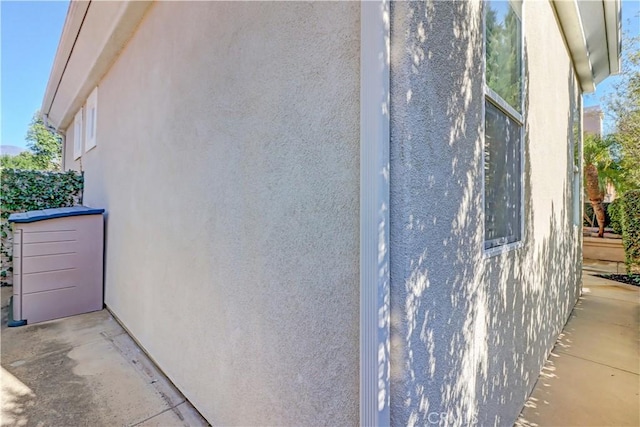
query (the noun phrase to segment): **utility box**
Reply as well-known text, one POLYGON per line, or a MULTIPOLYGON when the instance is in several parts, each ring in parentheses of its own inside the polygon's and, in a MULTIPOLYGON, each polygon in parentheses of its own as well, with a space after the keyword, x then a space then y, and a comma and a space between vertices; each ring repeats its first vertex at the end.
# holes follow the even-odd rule
POLYGON ((12 302, 13 326, 40 322, 103 309, 103 252, 104 228, 103 209, 94 209, 83 206, 49 209, 12 214, 8 221, 13 224, 14 245, 13 250, 13 293, 12 302))

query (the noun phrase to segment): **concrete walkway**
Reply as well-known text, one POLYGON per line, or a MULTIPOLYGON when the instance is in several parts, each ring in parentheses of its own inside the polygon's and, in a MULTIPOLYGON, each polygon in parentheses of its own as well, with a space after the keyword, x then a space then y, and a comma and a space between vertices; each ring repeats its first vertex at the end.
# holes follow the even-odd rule
POLYGON ((640 317, 640 288, 596 277, 586 273, 583 276, 583 293, 544 367, 536 385, 515 426, 640 426, 640 361, 639 357, 640 345, 639 333, 640 317))
MULTIPOLYGON (((191 426, 207 425, 205 421, 148 359, 106 310, 17 328, 6 328, 7 303, 11 288, 2 288, 1 385, 2 426, 191 426)), ((541 374, 531 396, 517 421, 516 426, 640 426, 639 360, 640 288, 584 274, 583 293, 541 374)))
POLYGON ((17 328, 6 328, 7 302, 12 288, 2 288, 1 371, 0 381, 1 387, 2 426, 163 426, 206 426, 206 422, 190 404, 158 370, 106 310, 17 328))

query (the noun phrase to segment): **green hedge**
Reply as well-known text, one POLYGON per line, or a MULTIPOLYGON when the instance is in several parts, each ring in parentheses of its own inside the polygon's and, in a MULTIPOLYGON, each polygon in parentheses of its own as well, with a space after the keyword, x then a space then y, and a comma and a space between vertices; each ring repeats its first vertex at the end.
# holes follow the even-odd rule
POLYGON ((0 228, 1 238, 0 253, 1 257, 0 268, 0 284, 7 285, 12 283, 12 252, 13 238, 10 225, 7 220, 11 213, 50 208, 73 206, 82 203, 83 176, 75 171, 61 172, 8 169, 1 169, 0 174, 0 228))
POLYGON ((622 207, 621 209, 622 202, 622 198, 617 198, 612 202, 608 204, 606 212, 609 218, 608 226, 612 228, 616 234, 622 234, 622 207))
POLYGON ((640 190, 633 190, 625 193, 622 197, 621 209, 622 213, 621 218, 623 243, 625 251, 626 266, 628 274, 640 273, 640 190))

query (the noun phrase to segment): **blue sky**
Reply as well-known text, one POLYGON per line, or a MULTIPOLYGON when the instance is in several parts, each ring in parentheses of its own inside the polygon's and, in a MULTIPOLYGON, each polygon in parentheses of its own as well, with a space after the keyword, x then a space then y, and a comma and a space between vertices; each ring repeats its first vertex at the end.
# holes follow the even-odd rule
MULTIPOLYGON (((38 2, 24 1, 12 2, 2 1, 0 5, 1 29, 1 144, 6 145, 26 146, 24 138, 33 113, 40 108, 42 99, 68 7, 68 1, 52 1, 38 2)), ((623 30, 633 34, 640 34, 640 2, 633 0, 623 0, 622 5, 623 30)), ((599 85, 595 94, 585 96, 584 105, 588 106, 600 103, 602 98, 610 89, 616 78, 611 77, 599 85)))
POLYGON ((1 25, 1 141, 3 145, 25 146, 25 137, 31 117, 40 107, 66 15, 69 2, 32 2, 28 1, 12 2, 2 1, 0 5, 1 25))

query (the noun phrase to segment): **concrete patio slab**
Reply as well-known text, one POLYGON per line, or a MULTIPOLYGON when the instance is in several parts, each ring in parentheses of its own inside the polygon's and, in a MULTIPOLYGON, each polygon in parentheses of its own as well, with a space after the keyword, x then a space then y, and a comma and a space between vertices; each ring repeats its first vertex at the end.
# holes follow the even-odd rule
POLYGON ((616 300, 616 299, 595 296, 591 298, 585 298, 583 293, 583 297, 574 309, 573 313, 575 320, 593 321, 613 324, 626 327, 632 327, 640 324, 640 306, 628 298, 616 300))
MULTIPOLYGON (((611 320, 618 321, 624 311, 617 312, 606 320, 589 319, 586 314, 590 311, 582 311, 586 315, 580 317, 573 316, 565 327, 560 341, 556 346, 555 352, 574 356, 637 374, 640 373, 638 364, 639 344, 637 327, 625 326, 611 322, 611 320)), ((581 305, 584 301, 580 301, 577 305, 581 305)), ((618 306, 625 303, 618 302, 618 306)))
POLYGON ((552 355, 547 363, 532 395, 528 401, 516 426, 640 426, 638 400, 638 376, 633 374, 590 361, 567 355, 552 355))
POLYGON ((527 403, 516 423, 517 426, 640 426, 640 378, 638 374, 640 365, 640 288, 584 274, 583 278, 584 292, 559 338, 527 403))
POLYGON ((606 279, 589 275, 585 277, 583 285, 583 296, 587 297, 590 296, 599 297, 628 302, 631 303, 637 303, 640 301, 640 297, 637 292, 638 288, 634 286, 606 279))
POLYGON ((131 426, 144 424, 156 419, 161 421, 163 426, 207 426, 206 422, 173 385, 162 374, 106 310, 15 328, 6 328, 7 292, 3 287, 2 298, 3 307, 1 372, 2 426, 131 426))

